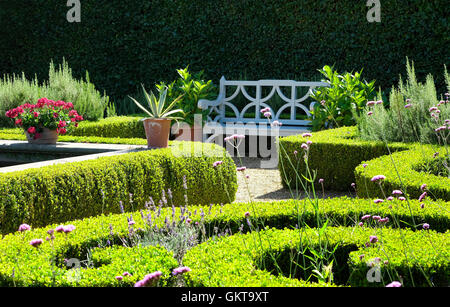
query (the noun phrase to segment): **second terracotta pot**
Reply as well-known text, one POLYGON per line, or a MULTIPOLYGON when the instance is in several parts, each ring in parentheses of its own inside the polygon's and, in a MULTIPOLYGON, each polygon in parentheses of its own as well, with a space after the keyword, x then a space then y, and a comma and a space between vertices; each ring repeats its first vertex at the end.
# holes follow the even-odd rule
POLYGON ((145 130, 147 139, 148 148, 164 148, 168 147, 168 144, 171 124, 171 120, 163 118, 148 118, 143 120, 145 130))

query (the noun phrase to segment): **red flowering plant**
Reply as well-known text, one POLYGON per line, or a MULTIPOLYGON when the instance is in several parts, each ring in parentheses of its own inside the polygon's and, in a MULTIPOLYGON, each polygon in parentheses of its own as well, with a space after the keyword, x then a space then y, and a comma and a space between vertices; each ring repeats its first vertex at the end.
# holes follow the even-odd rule
POLYGON ((63 135, 71 131, 72 129, 77 127, 79 122, 83 120, 83 117, 78 114, 71 102, 57 101, 50 100, 46 98, 40 98, 35 105, 28 103, 7 111, 6 116, 14 120, 16 126, 23 128, 33 139, 38 139, 44 128, 55 130, 59 135, 63 135))

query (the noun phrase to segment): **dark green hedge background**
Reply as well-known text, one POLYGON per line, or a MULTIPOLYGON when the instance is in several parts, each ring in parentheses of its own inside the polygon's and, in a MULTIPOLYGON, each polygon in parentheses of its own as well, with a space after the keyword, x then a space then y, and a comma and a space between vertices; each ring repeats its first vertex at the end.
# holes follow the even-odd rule
POLYGON ((443 66, 450 63, 449 48, 450 38, 448 4, 447 0, 381 0, 381 23, 369 23, 366 18, 368 8, 365 0, 223 0, 81 0, 81 23, 68 23, 66 0, 15 0, 0 2, 0 73, 24 72, 30 77, 46 78, 50 59, 60 63, 65 56, 77 77, 83 77, 87 69, 94 84, 115 99, 134 93, 141 82, 148 84, 163 80, 170 81, 176 77, 175 69, 190 65, 192 71, 205 70, 206 76, 216 83, 222 74, 229 79, 290 78, 316 80, 321 78, 317 70, 327 64, 334 65, 339 71, 364 69, 364 78, 377 80, 377 84, 387 90, 398 81, 399 74, 404 74, 407 55, 414 62, 418 76, 422 77, 431 72, 436 78, 440 93, 445 90, 442 76, 443 66))

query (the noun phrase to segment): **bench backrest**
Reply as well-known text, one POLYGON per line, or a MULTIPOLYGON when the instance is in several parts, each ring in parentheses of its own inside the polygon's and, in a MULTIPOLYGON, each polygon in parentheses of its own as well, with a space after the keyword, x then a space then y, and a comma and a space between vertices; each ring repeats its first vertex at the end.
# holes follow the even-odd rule
POLYGON ((313 89, 317 87, 325 87, 330 86, 324 82, 301 82, 289 80, 269 80, 247 81, 238 81, 226 80, 224 76, 220 80, 220 90, 218 99, 221 103, 211 107, 211 115, 213 112, 217 114, 214 118, 209 117, 208 121, 224 123, 231 122, 239 122, 246 123, 251 122, 258 123, 262 122, 267 123, 267 119, 261 114, 260 110, 264 108, 270 108, 272 115, 272 120, 278 120, 282 121, 283 125, 306 126, 310 125, 310 120, 300 120, 296 118, 297 108, 303 110, 307 116, 311 116, 310 112, 315 102, 311 102, 308 109, 302 102, 308 99, 313 89), (281 99, 286 102, 275 114, 272 107, 266 103, 275 93, 276 92, 281 99), (242 93, 244 97, 250 101, 240 112, 232 103, 232 100, 237 97, 238 93, 242 93), (305 87, 309 88, 306 94, 302 97, 296 97, 298 87, 305 87), (226 97, 226 86, 237 86, 235 91, 231 96, 226 97), (256 87, 255 97, 250 96, 244 87, 256 87), (291 97, 285 96, 279 87, 290 87, 291 97), (254 107, 255 116, 251 118, 245 118, 246 111, 254 107), (280 119, 280 115, 287 109, 290 109, 290 115, 289 119, 280 119), (226 107, 232 108, 235 117, 227 117, 225 111, 226 107), (271 87, 270 93, 266 96, 262 98, 262 88, 271 87))

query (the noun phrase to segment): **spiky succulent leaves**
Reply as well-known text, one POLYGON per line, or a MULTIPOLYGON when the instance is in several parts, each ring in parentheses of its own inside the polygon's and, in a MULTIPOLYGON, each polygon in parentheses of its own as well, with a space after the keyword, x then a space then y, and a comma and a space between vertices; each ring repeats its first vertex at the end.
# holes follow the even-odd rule
POLYGON ((168 107, 163 111, 163 118, 170 118, 176 120, 180 120, 184 118, 182 117, 178 117, 170 116, 170 115, 178 113, 184 114, 183 110, 182 109, 178 109, 172 110, 172 109, 175 105, 183 96, 184 95, 181 95, 178 97, 170 103, 168 107))
POLYGON ((170 115, 177 113, 184 113, 181 109, 172 110, 174 106, 182 97, 182 95, 177 98, 173 101, 164 109, 166 103, 167 93, 167 89, 159 89, 159 98, 156 97, 152 91, 150 91, 150 95, 146 90, 142 84, 143 91, 146 99, 149 106, 149 111, 144 107, 137 101, 133 98, 129 96, 137 106, 141 109, 152 118, 164 118, 176 120, 183 119, 182 117, 176 117, 170 115))
POLYGON ((150 112, 136 100, 130 96, 128 96, 138 107, 151 117, 155 117, 154 114, 153 114, 150 112))

